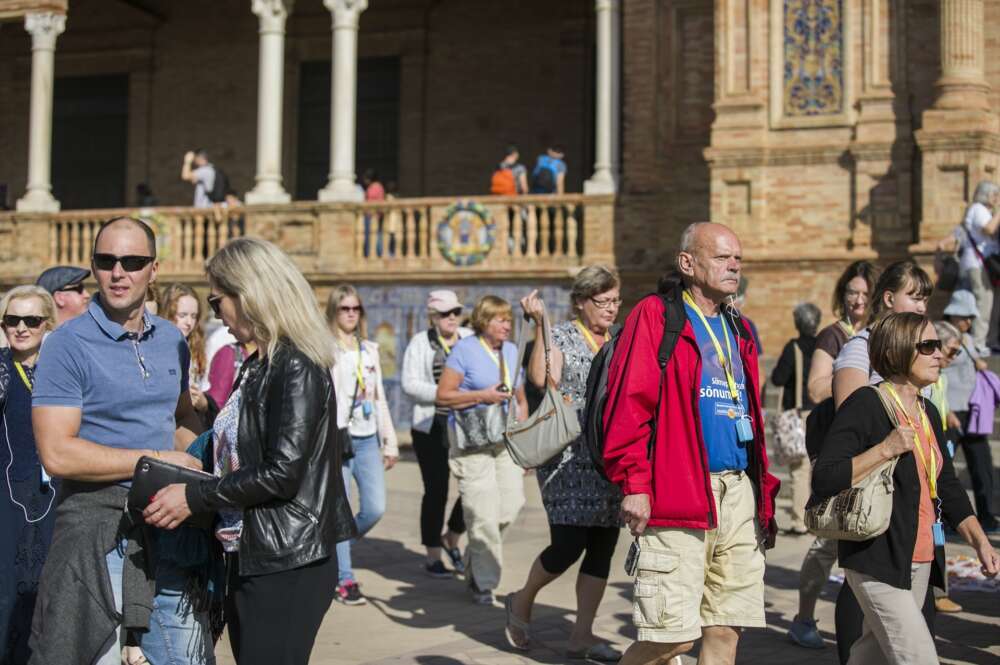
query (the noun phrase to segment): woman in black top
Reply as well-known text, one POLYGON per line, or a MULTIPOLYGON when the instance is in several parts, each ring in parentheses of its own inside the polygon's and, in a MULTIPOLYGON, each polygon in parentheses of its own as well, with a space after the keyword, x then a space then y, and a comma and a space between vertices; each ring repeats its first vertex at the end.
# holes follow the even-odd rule
POLYGON ((986 575, 995 576, 1000 569, 1000 557, 987 540, 946 455, 942 455, 936 441, 944 441, 939 414, 931 403, 920 396, 920 390, 936 381, 940 373, 941 344, 928 317, 913 312, 890 315, 871 328, 870 353, 873 370, 888 378, 876 388, 856 390, 842 405, 825 441, 815 467, 812 486, 817 499, 824 499, 852 486, 890 460, 899 457, 893 474, 892 517, 887 532, 865 542, 839 541, 839 559, 865 616, 862 636, 851 648, 849 665, 894 662, 938 664, 933 638, 920 610, 929 582, 942 587, 944 568, 942 516, 976 549, 986 575), (895 429, 883 403, 895 410, 900 426, 895 429))
POLYGON ((340 472, 341 462, 336 429, 336 405, 329 371, 333 364, 332 340, 310 287, 291 259, 273 244, 258 239, 240 238, 228 242, 208 263, 209 303, 240 344, 255 343, 257 350, 243 365, 235 385, 213 428, 213 458, 215 477, 187 485, 172 484, 159 491, 144 512, 147 523, 172 530, 193 513, 219 512, 214 534, 227 553, 226 616, 232 651, 239 665, 307 665, 319 627, 332 601, 337 580, 336 544, 357 534, 340 472))

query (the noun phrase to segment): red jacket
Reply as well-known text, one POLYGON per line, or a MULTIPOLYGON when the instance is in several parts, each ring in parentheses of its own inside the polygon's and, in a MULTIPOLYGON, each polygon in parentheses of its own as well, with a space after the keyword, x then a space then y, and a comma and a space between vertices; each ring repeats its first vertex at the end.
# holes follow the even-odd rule
MULTIPOLYGON (((609 369, 607 389, 609 397, 604 416, 605 435, 604 460, 608 478, 620 486, 624 494, 648 494, 651 498, 650 526, 707 529, 716 528, 718 518, 712 490, 698 407, 698 393, 701 376, 701 358, 691 321, 686 321, 663 375, 662 394, 656 395, 661 380, 657 355, 664 328, 664 304, 660 297, 650 296, 641 301, 628 317, 616 345, 609 369), (647 457, 647 447, 658 396, 661 400, 652 464, 647 457)), ((754 483, 759 523, 767 529, 772 539, 776 528, 772 517, 780 481, 769 473, 762 413, 759 401, 759 379, 756 347, 741 321, 737 326, 736 337, 747 381, 748 411, 752 419, 756 442, 748 448, 748 474, 754 483)), ((674 293, 676 305, 682 307, 678 290, 674 293)))

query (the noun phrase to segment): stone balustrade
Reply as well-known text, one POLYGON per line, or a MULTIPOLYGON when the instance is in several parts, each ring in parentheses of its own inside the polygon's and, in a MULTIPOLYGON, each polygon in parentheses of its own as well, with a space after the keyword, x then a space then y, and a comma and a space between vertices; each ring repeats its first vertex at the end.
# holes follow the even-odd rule
POLYGON ((206 209, 179 207, 66 211, 51 213, 0 212, 0 287, 30 282, 45 268, 55 264, 87 266, 96 233, 102 221, 128 214, 146 220, 157 233, 161 281, 202 282, 204 262, 229 240, 245 234, 270 239, 291 255, 310 279, 321 284, 344 279, 361 282, 422 282, 438 280, 454 283, 483 280, 564 279, 588 263, 613 263, 613 195, 573 195, 504 197, 396 199, 382 202, 346 203, 305 202, 206 209))

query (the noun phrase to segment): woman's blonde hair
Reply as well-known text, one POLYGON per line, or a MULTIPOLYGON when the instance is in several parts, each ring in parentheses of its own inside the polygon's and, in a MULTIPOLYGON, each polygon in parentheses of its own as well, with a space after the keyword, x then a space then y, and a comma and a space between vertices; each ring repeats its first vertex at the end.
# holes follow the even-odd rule
POLYGON ((286 254, 270 242, 255 238, 241 237, 230 241, 207 262, 206 271, 210 282, 224 293, 237 299, 247 320, 251 324, 258 345, 271 357, 285 339, 312 361, 324 368, 332 367, 334 360, 332 338, 322 317, 312 289, 300 271, 286 254))
POLYGON ((484 332, 490 321, 499 316, 505 316, 512 320, 513 316, 512 306, 504 299, 494 295, 486 295, 478 300, 471 314, 470 321, 471 326, 478 335, 484 332))
POLYGON ((198 306, 197 322, 186 340, 190 349, 192 363, 196 375, 203 376, 207 373, 207 358, 205 348, 205 338, 201 323, 203 310, 200 298, 194 289, 181 283, 173 283, 164 290, 160 297, 158 305, 158 316, 163 318, 173 323, 176 316, 178 303, 181 298, 186 296, 191 297, 195 300, 198 306))
POLYGON ((47 290, 37 285, 24 285, 13 288, 0 299, 0 317, 5 316, 12 301, 31 298, 40 299, 42 306, 42 314, 45 319, 45 325, 48 330, 52 330, 57 326, 56 307, 53 297, 47 290))
POLYGON ((325 312, 328 325, 332 326, 336 325, 336 319, 341 302, 348 297, 352 297, 356 298, 361 309, 359 316, 358 326, 355 332, 355 334, 366 340, 368 336, 366 311, 361 298, 355 287, 349 284, 338 284, 332 289, 328 298, 325 312))

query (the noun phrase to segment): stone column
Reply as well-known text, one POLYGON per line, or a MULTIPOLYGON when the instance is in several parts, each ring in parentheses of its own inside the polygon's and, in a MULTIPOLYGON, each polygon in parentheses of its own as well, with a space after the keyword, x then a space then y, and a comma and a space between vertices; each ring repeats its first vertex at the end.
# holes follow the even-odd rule
POLYGON ((17 210, 28 212, 54 212, 59 210, 61 204, 51 195, 51 151, 53 94, 54 84, 54 55, 57 36, 64 31, 66 18, 64 14, 48 13, 28 13, 25 17, 25 28, 32 36, 32 45, 28 177, 27 190, 23 198, 17 201, 17 210))
POLYGON ((977 183, 983 180, 995 180, 1000 163, 1000 117, 989 105, 990 86, 985 77, 985 29, 983 0, 940 0, 941 75, 935 84, 939 95, 933 105, 922 114, 922 128, 915 133, 922 157, 922 218, 917 247, 910 247, 912 254, 931 253, 935 242, 953 232, 956 221, 960 219, 977 183))
POLYGON ((933 106, 937 109, 964 109, 989 110, 988 94, 989 86, 985 79, 984 64, 985 51, 984 30, 984 9, 983 0, 941 0, 940 6, 941 56, 941 76, 935 84, 940 95, 933 106))
POLYGON ((356 115, 357 81, 357 42, 360 14, 367 8, 368 0, 324 0, 325 5, 333 14, 333 49, 331 87, 331 167, 328 185, 317 194, 320 201, 356 201, 362 198, 355 184, 356 115))
POLYGON ((592 177, 584 183, 584 192, 590 194, 613 194, 618 190, 619 176, 621 56, 621 0, 595 0, 597 49, 596 56, 595 151, 595 171, 592 177))
POLYGON ((257 160, 256 186, 245 195, 247 204, 278 204, 290 202, 291 198, 282 185, 282 126, 285 25, 295 0, 252 0, 252 10, 260 19, 258 105, 257 160))

